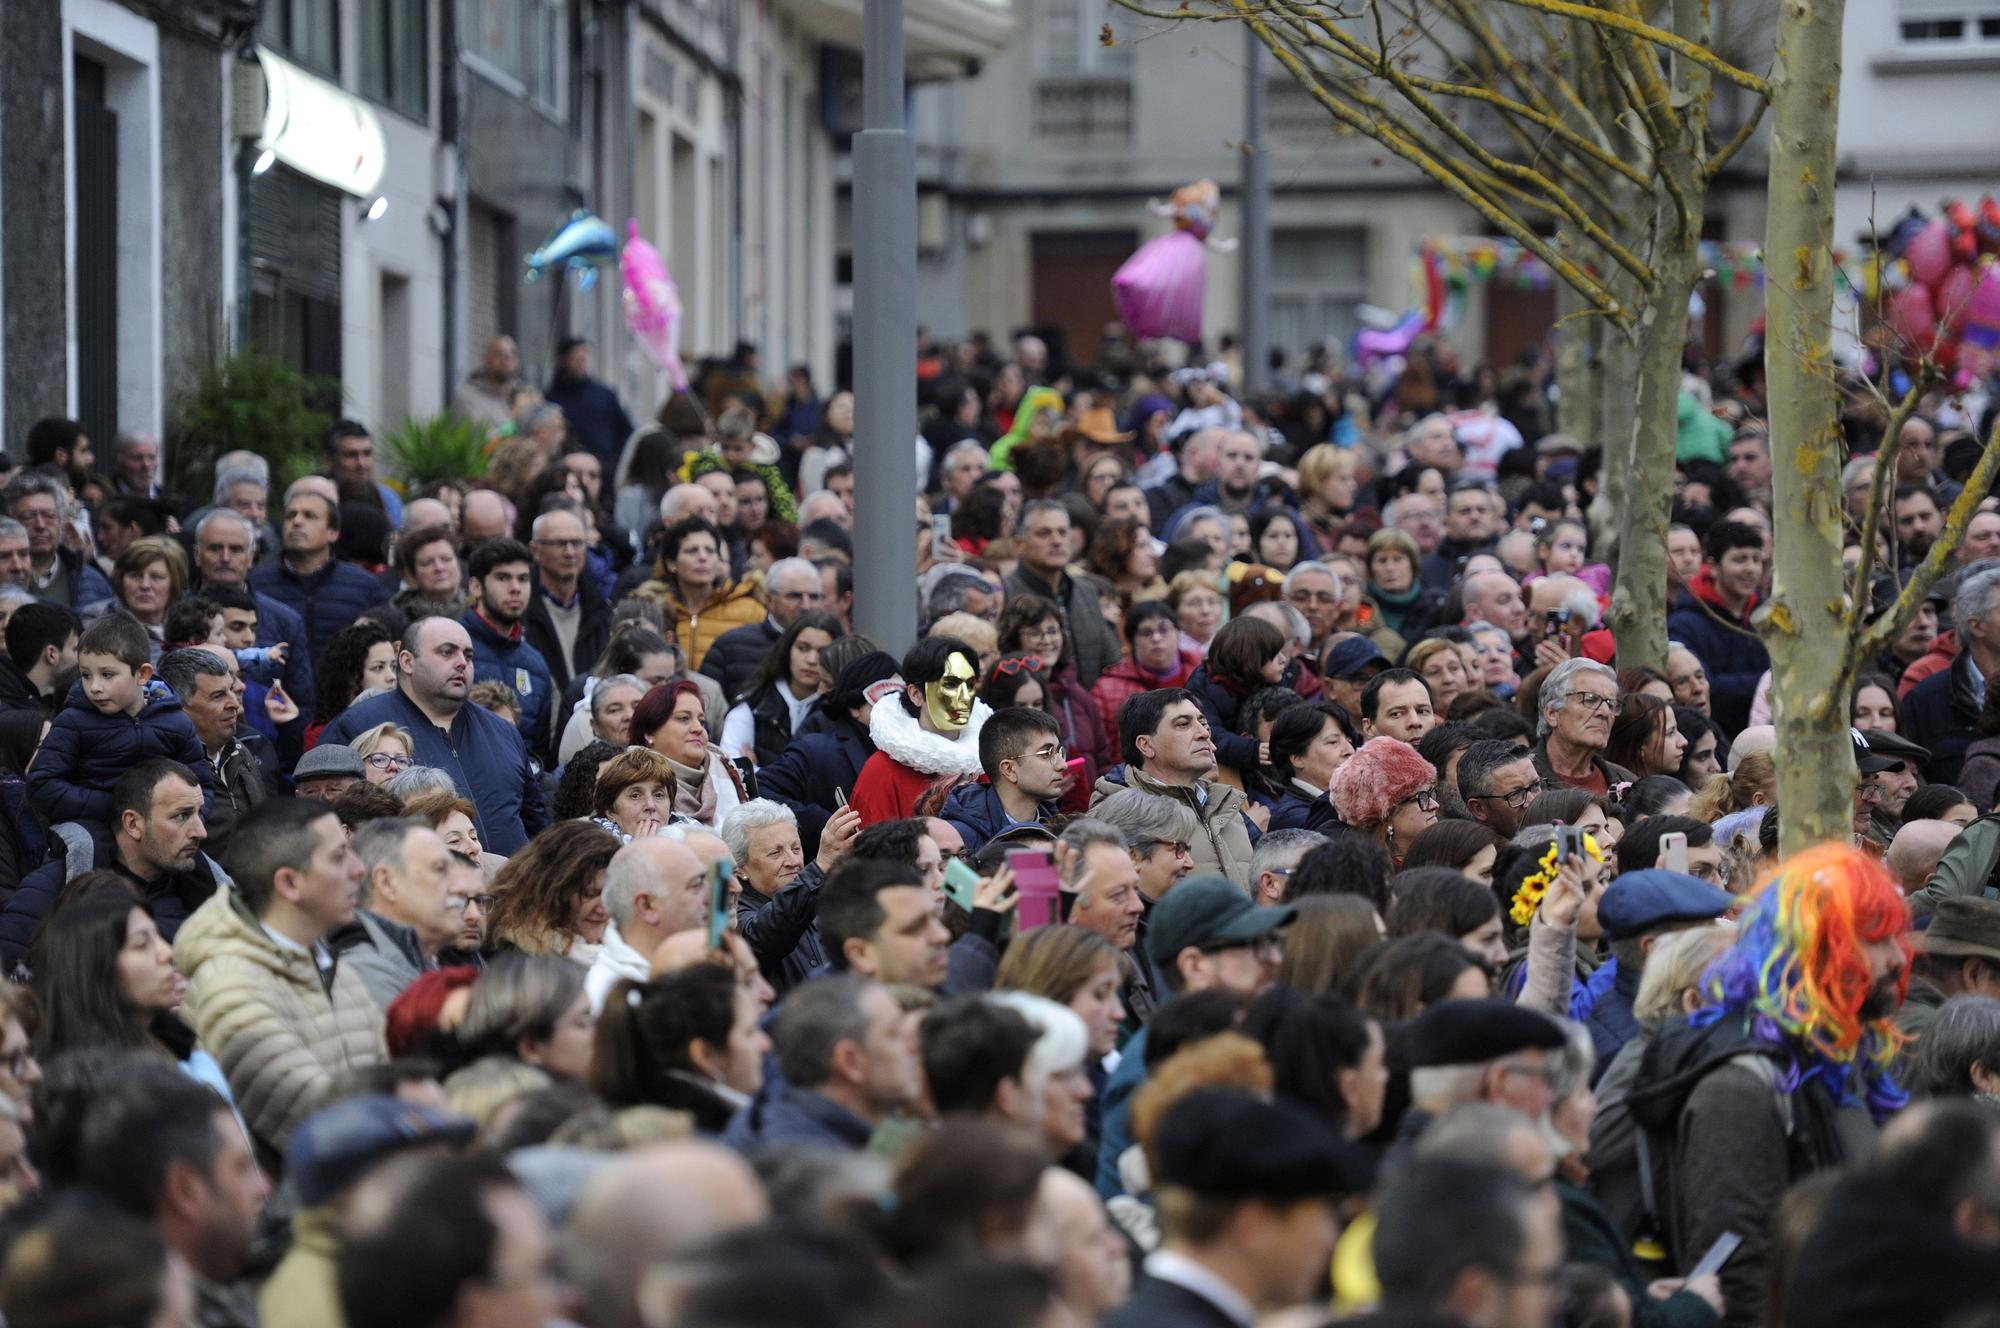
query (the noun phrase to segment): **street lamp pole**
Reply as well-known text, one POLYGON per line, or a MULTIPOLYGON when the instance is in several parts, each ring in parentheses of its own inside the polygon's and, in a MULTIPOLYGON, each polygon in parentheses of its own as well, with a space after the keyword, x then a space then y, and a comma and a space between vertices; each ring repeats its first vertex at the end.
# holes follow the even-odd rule
POLYGON ((1265 82, 1263 74, 1264 45, 1250 25, 1245 24, 1246 64, 1245 126, 1241 180, 1242 204, 1242 301, 1240 326, 1243 381, 1239 388, 1246 393, 1263 388, 1267 377, 1268 335, 1272 242, 1270 220, 1270 182, 1265 143, 1265 82))
POLYGON ((897 656, 916 640, 914 497, 916 493, 916 193, 913 149, 905 127, 903 0, 865 0, 863 22, 863 126, 853 141, 855 471, 855 628, 897 656))

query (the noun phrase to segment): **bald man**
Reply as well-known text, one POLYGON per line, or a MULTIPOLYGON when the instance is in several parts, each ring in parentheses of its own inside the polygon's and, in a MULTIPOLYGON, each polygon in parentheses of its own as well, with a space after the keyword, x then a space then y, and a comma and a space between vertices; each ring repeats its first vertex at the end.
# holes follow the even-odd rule
POLYGON ((748 1163, 731 1149, 707 1141, 683 1140, 620 1154, 588 1183, 571 1211, 565 1237, 567 1271, 584 1304, 583 1320, 596 1328, 644 1328, 639 1298, 652 1266, 720 1235, 765 1221, 771 1215, 765 1191, 748 1163))
POLYGON ((1923 819, 1904 823, 1897 831, 1884 857, 1884 867, 1897 879, 1906 895, 1915 894, 1926 886, 1950 844, 1962 833, 1962 827, 1948 821, 1923 819))
POLYGON ((611 988, 621 979, 641 981, 648 979, 651 956, 660 943, 676 933, 705 928, 708 902, 706 865, 688 845, 675 839, 658 836, 631 840, 615 854, 605 872, 603 899, 611 918, 599 951, 586 976, 586 989, 593 1011, 600 1011, 611 988))

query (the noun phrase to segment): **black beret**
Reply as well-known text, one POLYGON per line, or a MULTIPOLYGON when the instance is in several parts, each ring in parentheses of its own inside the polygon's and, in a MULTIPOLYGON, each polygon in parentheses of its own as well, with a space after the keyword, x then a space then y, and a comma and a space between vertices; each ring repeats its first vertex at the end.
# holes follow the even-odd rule
POLYGON ((1267 1102, 1241 1092, 1211 1089, 1194 1092, 1173 1106, 1157 1129, 1153 1150, 1158 1161, 1154 1181, 1212 1197, 1290 1200, 1366 1193, 1372 1185, 1372 1164, 1366 1153, 1341 1139, 1321 1118, 1289 1104, 1267 1102))
POLYGON ((1499 999, 1449 1000, 1431 1006, 1409 1025, 1404 1045, 1410 1068, 1486 1063, 1526 1049, 1561 1049, 1566 1043, 1561 1027, 1550 1017, 1499 999))

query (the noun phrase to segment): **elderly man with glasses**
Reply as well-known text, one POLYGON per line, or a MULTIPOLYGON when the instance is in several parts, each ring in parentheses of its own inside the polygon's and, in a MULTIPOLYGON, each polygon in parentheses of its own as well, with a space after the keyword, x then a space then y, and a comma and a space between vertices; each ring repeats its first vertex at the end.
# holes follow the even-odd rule
POLYGON ((1607 665, 1577 657, 1556 666, 1546 677, 1539 698, 1540 715, 1539 738, 1532 757, 1545 789, 1574 788, 1604 796, 1635 780, 1634 773, 1602 758, 1619 705, 1616 672, 1607 665))

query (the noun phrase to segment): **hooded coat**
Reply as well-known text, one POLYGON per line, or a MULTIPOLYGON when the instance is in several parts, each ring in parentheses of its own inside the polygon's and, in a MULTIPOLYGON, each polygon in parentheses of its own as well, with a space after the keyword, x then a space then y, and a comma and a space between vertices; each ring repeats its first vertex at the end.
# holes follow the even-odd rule
POLYGON ((863 767, 850 796, 850 804, 859 815, 863 826, 911 816, 920 798, 938 782, 952 783, 982 773, 978 755, 980 732, 993 711, 975 697, 967 725, 953 738, 924 729, 900 698, 891 698, 873 706, 869 734, 877 749, 863 767))
POLYGON ((1757 605, 1754 597, 1739 617, 1724 605, 1715 584, 1713 567, 1705 564, 1682 592, 1668 621, 1668 637, 1685 645, 1702 663, 1711 683, 1711 707, 1718 722, 1732 735, 1745 727, 1760 678, 1771 668, 1768 652, 1749 620, 1757 605))
POLYGON ((1189 847, 1197 873, 1223 875, 1246 892, 1250 887, 1250 861, 1256 836, 1245 813, 1246 801, 1242 790, 1205 780, 1197 786, 1170 786, 1128 765, 1116 768, 1095 783, 1091 799, 1091 807, 1129 786, 1176 799, 1193 810, 1202 832, 1189 847))

